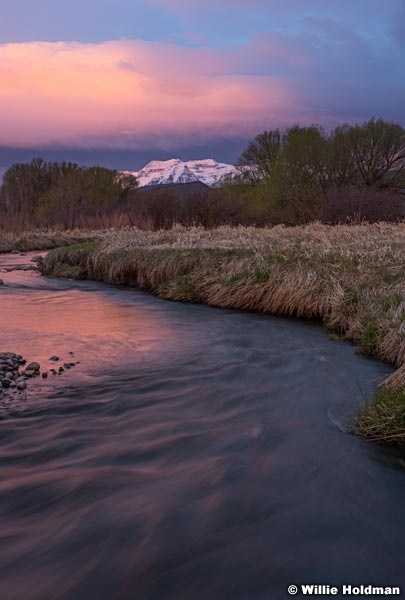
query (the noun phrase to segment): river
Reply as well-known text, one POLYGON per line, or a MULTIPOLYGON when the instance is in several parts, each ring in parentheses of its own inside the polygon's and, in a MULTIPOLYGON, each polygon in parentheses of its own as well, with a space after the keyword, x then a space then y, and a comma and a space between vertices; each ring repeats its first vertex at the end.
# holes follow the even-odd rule
POLYGON ((32 271, 5 271, 5 267, 30 262, 31 255, 0 255, 0 351, 14 351, 40 363, 43 371, 56 365, 48 360, 53 355, 80 363, 60 375, 29 381, 28 394, 0 401, 0 598, 4 600, 273 600, 287 597, 288 584, 364 584, 404 586, 405 469, 397 454, 360 439, 349 432, 362 395, 372 395, 377 384, 393 370, 389 366, 358 356, 352 344, 333 342, 318 324, 163 301, 134 289, 94 283, 44 278, 32 271))

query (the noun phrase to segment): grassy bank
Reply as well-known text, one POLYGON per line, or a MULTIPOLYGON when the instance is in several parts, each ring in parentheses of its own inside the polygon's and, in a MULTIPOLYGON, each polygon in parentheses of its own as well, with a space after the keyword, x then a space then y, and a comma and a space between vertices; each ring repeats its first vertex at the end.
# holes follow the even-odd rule
POLYGON ((132 230, 106 233, 101 241, 56 249, 47 255, 42 268, 44 274, 97 280, 138 286, 165 299, 206 303, 212 306, 250 310, 279 315, 293 315, 306 318, 319 318, 334 335, 353 341, 362 353, 393 364, 398 369, 385 383, 385 388, 358 413, 357 428, 361 434, 370 438, 405 445, 405 223, 329 227, 318 224, 292 228, 277 227, 270 229, 238 228, 223 228, 207 231, 198 228, 149 233, 132 230))
POLYGON ((79 243, 98 238, 99 234, 93 232, 78 230, 68 231, 46 230, 41 229, 39 230, 32 230, 24 232, 9 232, 0 230, 0 252, 9 252, 13 250, 26 251, 45 250, 67 245, 79 243))

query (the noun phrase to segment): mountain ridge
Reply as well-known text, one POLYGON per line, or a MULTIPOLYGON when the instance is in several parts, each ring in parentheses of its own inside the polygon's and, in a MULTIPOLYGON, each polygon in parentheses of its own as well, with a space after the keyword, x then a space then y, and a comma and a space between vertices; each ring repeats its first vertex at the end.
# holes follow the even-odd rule
POLYGON ((151 161, 139 171, 123 171, 124 174, 129 174, 133 175, 138 179, 139 187, 145 187, 181 183, 201 182, 211 187, 219 184, 228 176, 236 173, 237 169, 232 165, 225 163, 221 163, 211 158, 198 160, 183 161, 177 158, 164 161, 159 161, 155 160, 151 161))

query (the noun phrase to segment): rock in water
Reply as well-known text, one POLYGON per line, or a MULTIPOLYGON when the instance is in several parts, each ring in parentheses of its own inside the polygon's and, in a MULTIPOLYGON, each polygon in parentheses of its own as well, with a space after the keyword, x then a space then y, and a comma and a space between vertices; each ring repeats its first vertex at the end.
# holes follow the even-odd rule
POLYGON ((31 377, 38 376, 40 371, 40 364, 36 362, 31 362, 26 368, 24 372, 24 376, 31 377))
MULTIPOLYGON (((12 393, 17 391, 21 392, 27 389, 27 380, 32 377, 36 377, 40 375, 40 364, 34 361, 28 364, 24 371, 20 371, 20 367, 28 362, 20 355, 10 352, 0 352, 0 396, 3 402, 12 400, 12 393)), ((50 373, 54 375, 63 373, 65 369, 69 369, 76 364, 72 362, 59 367, 58 371, 55 369, 50 369, 50 373)), ((42 379, 48 378, 48 371, 42 372, 42 379)), ((50 358, 51 361, 58 361, 59 357, 55 355, 50 358)))

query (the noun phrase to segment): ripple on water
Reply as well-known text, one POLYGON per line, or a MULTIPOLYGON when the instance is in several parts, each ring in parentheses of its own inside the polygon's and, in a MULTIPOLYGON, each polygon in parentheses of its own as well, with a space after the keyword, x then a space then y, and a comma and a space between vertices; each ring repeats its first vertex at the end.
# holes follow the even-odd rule
POLYGON ((394 455, 344 432, 365 392, 371 395, 377 383, 391 371, 387 366, 357 356, 351 345, 333 343, 321 329, 311 324, 197 306, 168 303, 136 291, 93 283, 43 279, 33 272, 2 273, 6 285, 0 289, 2 347, 39 361, 43 369, 53 367, 48 358, 57 353, 65 361, 71 351, 80 364, 59 376, 32 382, 26 401, 23 397, 4 408, 0 425, 0 594, 6 600, 199 599, 263 600, 285 598, 288 584, 301 582, 403 584, 403 468, 394 455))

